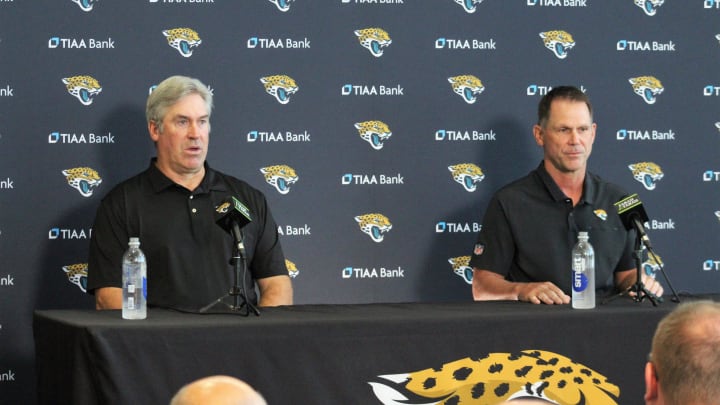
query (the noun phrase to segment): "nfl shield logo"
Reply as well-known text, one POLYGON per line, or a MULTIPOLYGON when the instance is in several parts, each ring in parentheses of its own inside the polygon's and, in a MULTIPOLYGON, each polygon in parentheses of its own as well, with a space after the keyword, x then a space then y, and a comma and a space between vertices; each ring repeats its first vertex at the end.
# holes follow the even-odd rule
POLYGON ((476 255, 478 256, 483 254, 484 250, 484 245, 479 243, 477 244, 476 244, 473 251, 474 255, 476 255))

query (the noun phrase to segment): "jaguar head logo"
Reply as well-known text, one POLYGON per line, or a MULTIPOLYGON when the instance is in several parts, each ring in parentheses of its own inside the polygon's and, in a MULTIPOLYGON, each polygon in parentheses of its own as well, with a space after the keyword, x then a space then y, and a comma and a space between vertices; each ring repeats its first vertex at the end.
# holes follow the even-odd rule
POLYGON ((648 190, 654 190, 658 182, 665 176, 659 165, 652 162, 638 162, 640 163, 630 164, 628 167, 631 171, 635 180, 639 181, 648 190))
POLYGON ((266 92, 277 100, 280 104, 286 104, 290 101, 290 97, 299 90, 299 88, 295 81, 291 77, 284 75, 273 75, 260 78, 261 83, 263 84, 266 92))
POLYGON ((656 13, 658 8, 664 4, 664 0, 634 0, 635 5, 643 9, 644 12, 649 16, 654 16, 656 13))
POLYGON ((361 138, 369 143, 373 149, 378 150, 382 149, 384 145, 384 141, 388 140, 391 137, 392 133, 387 125, 381 121, 374 120, 372 121, 366 121, 353 124, 358 131, 361 138))
POLYGON ((94 6, 94 3, 98 2, 100 0, 71 0, 72 2, 77 4, 81 9, 82 11, 87 12, 93 11, 92 10, 94 6))
POLYGON ((653 104, 657 101, 657 96, 661 94, 664 90, 662 83, 656 78, 652 76, 642 76, 634 78, 630 78, 629 81, 632 86, 634 92, 638 95, 642 97, 647 104, 653 104))
POLYGON ((73 264, 65 266, 62 266, 63 271, 65 272, 68 279, 71 283, 75 285, 79 288, 84 292, 86 292, 87 284, 87 270, 88 266, 87 263, 81 263, 77 264, 73 264))
POLYGON ((354 31, 355 35, 357 36, 360 43, 364 48, 368 49, 373 56, 380 57, 383 55, 384 49, 388 47, 392 42, 392 41, 388 33, 384 30, 380 28, 368 28, 354 31))
POLYGON ((285 261, 286 267, 288 271, 288 276, 289 274, 290 278, 294 278, 299 274, 299 270, 297 268, 295 263, 291 261, 286 259, 285 261))
POLYGON ((448 81, 451 83, 452 89, 455 93, 461 96, 466 103, 471 104, 475 103, 477 99, 477 96, 483 92, 485 88, 480 79, 472 75, 462 75, 448 78, 448 81))
POLYGON ((476 10, 478 5, 484 1, 482 0, 454 0, 455 2, 456 3, 462 6, 464 10, 468 13, 474 13, 476 10))
POLYGON ((551 31, 543 32, 539 33, 540 38, 541 37, 546 48, 553 52, 556 57, 560 59, 565 59, 568 55, 569 50, 575 46, 575 42, 571 34, 565 31, 559 30, 555 30, 551 31))
POLYGON ((473 270, 469 264, 471 256, 460 256, 458 257, 451 258, 447 260, 451 265, 454 273, 458 276, 462 278, 467 284, 472 284, 473 274, 473 270))
POLYGON ((284 194, 289 193, 291 185, 297 182, 299 178, 294 169, 286 165, 274 165, 261 168, 260 171, 264 176, 266 182, 274 187, 279 193, 284 194))
POLYGON ((84 197, 88 197, 92 196, 94 189, 98 187, 101 184, 102 180, 97 172, 93 169, 89 167, 79 167, 65 170, 61 173, 65 176, 69 186, 77 190, 84 197))
POLYGON ((91 104, 96 96, 102 91, 102 88, 97 80, 90 76, 82 75, 63 78, 62 81, 66 86, 68 93, 77 98, 83 105, 87 106, 91 104))
POLYGON ((197 32, 189 28, 175 28, 162 31, 163 35, 167 38, 168 45, 177 50, 182 56, 187 58, 192 56, 194 50, 201 45, 202 41, 197 32))
POLYGON ((452 174, 453 180, 460 184, 469 192, 473 192, 477 189, 477 184, 483 180, 485 176, 481 168, 474 164, 468 163, 453 165, 447 167, 452 174))
POLYGON ((662 259, 658 256, 654 254, 648 255, 648 260, 642 263, 642 267, 645 274, 650 277, 655 278, 657 273, 663 265, 662 259))
POLYGON ((389 232, 392 228, 392 224, 386 216, 378 213, 372 213, 354 217, 357 223, 362 232, 366 233, 374 242, 379 243, 383 241, 385 233, 389 232))
POLYGON ((283 12, 285 12, 289 11, 292 2, 296 1, 294 0, 269 0, 271 3, 275 4, 278 9, 283 12))

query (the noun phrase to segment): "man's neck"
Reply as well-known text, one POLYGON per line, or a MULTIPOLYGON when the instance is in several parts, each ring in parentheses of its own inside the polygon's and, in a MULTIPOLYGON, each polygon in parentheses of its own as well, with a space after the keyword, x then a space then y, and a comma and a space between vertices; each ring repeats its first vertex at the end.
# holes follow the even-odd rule
POLYGON ((577 204, 582 196, 583 192, 584 182, 586 173, 586 169, 570 172, 563 172, 556 169, 553 165, 546 161, 544 163, 547 172, 562 192, 573 201, 573 206, 577 204))
POLYGON ((205 174, 205 169, 204 165, 197 171, 184 173, 173 171, 168 167, 161 165, 156 162, 156 167, 168 178, 175 183, 191 191, 193 191, 199 186, 203 179, 205 174))

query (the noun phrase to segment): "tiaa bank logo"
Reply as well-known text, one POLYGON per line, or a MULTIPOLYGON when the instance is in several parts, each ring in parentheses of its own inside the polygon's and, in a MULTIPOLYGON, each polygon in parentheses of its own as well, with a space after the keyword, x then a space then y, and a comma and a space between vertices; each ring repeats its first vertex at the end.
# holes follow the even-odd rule
POLYGON ((359 215, 354 218, 362 232, 368 235, 374 242, 379 243, 383 241, 385 233, 389 232, 392 228, 392 224, 388 218, 384 215, 379 213, 371 213, 369 214, 359 215))
POLYGON ((263 85, 266 93, 274 97, 280 104, 286 104, 290 102, 291 96, 297 92, 299 88, 294 79, 285 75, 273 75, 271 76, 261 77, 260 81, 263 85))
POLYGON ((664 90, 662 83, 656 78, 652 76, 639 76, 641 77, 630 78, 629 82, 632 86, 634 93, 643 98, 644 101, 648 104, 654 104, 657 100, 657 98, 664 90))
POLYGON ((163 30, 162 33, 165 36, 169 46, 175 49, 184 57, 188 58, 192 56, 194 50, 202 44, 202 41, 197 32, 190 28, 172 28, 174 29, 163 30))
POLYGON ((300 178, 292 167, 285 165, 274 165, 261 168, 260 171, 263 175, 266 182, 277 190, 281 194, 288 194, 292 184, 296 183, 300 178))
POLYGON ((380 28, 368 28, 356 30, 354 32, 358 39, 360 45, 370 51, 371 54, 376 57, 380 57, 383 55, 385 48, 391 46, 392 40, 387 32, 380 28))
POLYGON ((64 175, 69 186, 75 189, 84 197, 88 197, 92 196, 94 189, 98 187, 101 184, 102 180, 97 171, 89 167, 77 167, 69 169, 62 170, 62 174, 64 175))
POLYGON ((651 16, 655 15, 659 7, 663 5, 664 0, 634 0, 635 5, 643 9, 646 15, 651 16))
POLYGON ((96 96, 103 90, 99 82, 93 77, 86 75, 79 75, 65 78, 62 78, 62 82, 64 83, 69 94, 77 98, 83 105, 87 106, 91 104, 96 96))
POLYGON ((287 259, 285 259, 286 269, 287 267, 288 275, 292 278, 296 278, 299 273, 299 271, 295 263, 287 259))
POLYGON ((468 13, 474 13, 476 10, 478 5, 482 3, 484 1, 482 0, 454 0, 455 2, 456 3, 463 7, 464 10, 468 13))
POLYGON ((454 181, 462 185, 467 192, 473 192, 477 189, 477 184, 483 180, 485 176, 481 168, 474 164, 470 163, 464 163, 448 166, 448 168, 454 181))
POLYGON ((477 96, 485 90, 485 87, 478 77, 471 75, 458 75, 460 76, 449 77, 448 80, 451 85, 453 92, 461 96, 466 103, 471 104, 475 103, 477 100, 477 96))
POLYGON ((280 11, 285 12, 289 11, 292 2, 296 1, 294 0, 269 0, 269 2, 275 5, 280 11))
POLYGON ((575 41, 570 33, 560 30, 551 30, 553 31, 540 32, 539 35, 542 40, 545 47, 551 51, 552 51, 555 56, 560 59, 565 59, 568 55, 569 50, 575 46, 575 41))
POLYGON ((720 0, 704 0, 704 2, 703 7, 706 9, 720 9, 720 0))
POLYGON ((372 121, 367 121, 355 123, 354 125, 362 139, 369 143, 374 150, 380 150, 384 147, 384 142, 391 137, 392 133, 388 125, 381 121, 377 120, 370 120, 372 121))
POLYGON ((458 276, 462 278, 467 284, 472 284, 473 275, 473 271, 469 264, 471 256, 460 256, 458 257, 451 258, 447 261, 451 264, 453 272, 458 276))
POLYGON ((69 282, 77 286, 82 292, 86 292, 87 284, 87 271, 88 267, 87 263, 80 263, 78 264, 74 264, 63 266, 62 265, 62 269, 65 273, 67 277, 69 282))
POLYGON ((96 3, 100 0, 71 0, 72 2, 77 4, 83 12, 91 12, 94 6, 94 3, 96 3))
POLYGON ((654 190, 657 184, 664 176, 662 169, 656 164, 652 162, 639 162, 637 163, 631 164, 627 167, 630 169, 634 179, 641 183, 648 190, 654 190))

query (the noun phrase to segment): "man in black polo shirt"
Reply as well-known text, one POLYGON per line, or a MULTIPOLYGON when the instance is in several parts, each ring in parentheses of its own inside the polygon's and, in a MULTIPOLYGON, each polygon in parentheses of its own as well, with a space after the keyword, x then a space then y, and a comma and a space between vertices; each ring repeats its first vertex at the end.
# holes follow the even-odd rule
POLYGON ((212 95, 208 88, 198 80, 181 76, 173 76, 160 83, 148 98, 146 112, 150 137, 155 142, 157 157, 152 159, 148 169, 114 187, 103 199, 97 211, 90 244, 88 270, 88 291, 95 295, 97 309, 118 309, 122 307, 121 262, 130 237, 139 237, 147 261, 148 305, 186 310, 198 310, 229 292, 235 281, 235 267, 230 261, 235 245, 233 236, 215 223, 215 206, 229 196, 235 197, 249 208, 253 220, 243 228, 247 268, 245 284, 249 302, 258 303, 254 288, 255 281, 260 291, 259 306, 292 305, 292 286, 288 275, 276 225, 263 194, 243 181, 211 169, 206 161, 212 106, 212 95))
MULTIPOLYGON (((593 121, 591 103, 585 94, 574 86, 555 87, 543 97, 538 108, 538 122, 533 128, 534 139, 544 152, 543 160, 537 168, 526 176, 500 189, 491 200, 485 214, 482 227, 470 261, 473 271, 472 291, 475 300, 517 300, 540 304, 566 304, 570 302, 571 272, 571 252, 579 231, 588 231, 595 251, 596 267, 596 288, 599 294, 615 290, 623 291, 635 284, 636 272, 633 255, 635 234, 626 230, 612 205, 627 195, 622 189, 587 171, 587 163, 595 137, 596 125, 593 121)), ((643 282, 647 290, 658 296, 663 292, 662 286, 654 279, 643 275, 643 282)))

